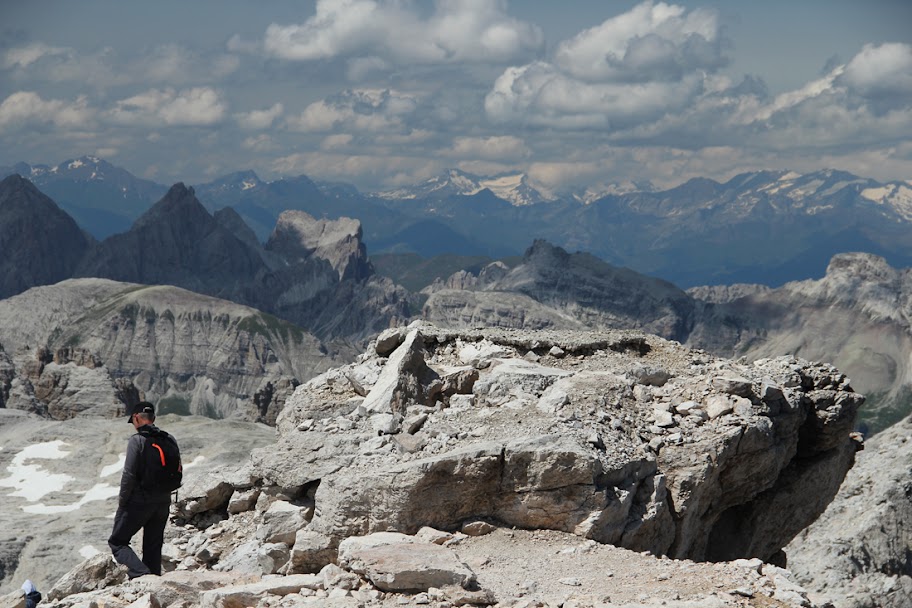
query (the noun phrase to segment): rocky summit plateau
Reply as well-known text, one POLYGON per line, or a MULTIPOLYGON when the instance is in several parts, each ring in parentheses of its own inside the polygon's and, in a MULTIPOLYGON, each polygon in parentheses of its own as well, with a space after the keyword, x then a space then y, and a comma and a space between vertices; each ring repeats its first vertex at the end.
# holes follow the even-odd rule
POLYGON ((737 363, 638 331, 449 330, 418 322, 381 333, 355 362, 326 371, 297 388, 277 418, 275 443, 253 450, 249 460, 238 467, 188 478, 174 509, 166 547, 169 574, 127 581, 107 556, 96 556, 78 566, 48 592, 54 606, 314 606, 483 605, 535 607, 632 606, 812 606, 806 592, 784 568, 783 548, 825 510, 853 463, 861 443, 851 432, 862 398, 835 367, 787 357, 737 363))

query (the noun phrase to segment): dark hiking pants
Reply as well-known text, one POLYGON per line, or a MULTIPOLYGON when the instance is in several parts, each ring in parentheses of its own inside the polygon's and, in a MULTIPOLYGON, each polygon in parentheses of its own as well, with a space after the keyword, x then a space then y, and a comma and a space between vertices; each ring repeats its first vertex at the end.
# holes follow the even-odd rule
POLYGON ((131 501, 125 508, 117 508, 113 530, 108 542, 116 561, 128 568, 128 575, 130 579, 148 574, 161 575, 161 556, 165 527, 169 516, 170 504, 166 502, 140 503, 131 501), (141 528, 143 532, 142 560, 139 558, 130 546, 131 539, 141 528))

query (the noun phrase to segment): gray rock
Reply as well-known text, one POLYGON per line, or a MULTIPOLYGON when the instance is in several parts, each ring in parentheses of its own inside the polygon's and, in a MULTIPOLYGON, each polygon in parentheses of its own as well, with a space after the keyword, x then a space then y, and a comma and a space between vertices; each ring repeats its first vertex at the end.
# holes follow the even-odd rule
POLYGON ((727 376, 723 377, 714 377, 711 383, 713 388, 724 394, 735 395, 743 397, 749 396, 752 391, 752 385, 750 380, 739 376, 727 376))
POLYGON ((732 401, 729 397, 722 395, 711 395, 706 400, 704 404, 704 408, 709 418, 714 419, 729 413, 733 412, 733 405, 732 401))
POLYGON ((362 405, 369 412, 392 414, 404 412, 408 403, 429 404, 425 388, 436 375, 424 362, 423 353, 423 340, 418 330, 412 329, 406 338, 390 357, 377 382, 367 395, 362 405))
POLYGON ((60 579, 47 593, 47 599, 54 601, 78 593, 104 588, 122 583, 127 579, 127 569, 115 562, 110 554, 104 553, 95 556, 86 560, 75 567, 60 579))
POLYGON ((323 589, 330 589, 336 588, 346 590, 355 590, 360 586, 361 580, 358 576, 341 568, 335 564, 328 564, 322 568, 319 574, 323 581, 323 589))
POLYGON ((322 583, 322 579, 314 575, 298 574, 267 579, 254 583, 223 587, 202 592, 199 597, 200 607, 205 608, 246 608, 256 606, 264 596, 270 595, 280 597, 299 592, 303 589, 318 589, 322 583))
POLYGON ((235 490, 230 499, 228 505, 228 513, 235 514, 253 509, 261 492, 257 487, 246 490, 235 490))
POLYGON ((496 527, 488 522, 480 521, 465 522, 461 527, 461 532, 469 536, 480 536, 488 534, 494 531, 496 527))
POLYGON ((910 485, 908 465, 912 456, 912 420, 908 418, 867 440, 834 500, 816 522, 798 534, 786 548, 789 569, 794 573, 797 581, 810 591, 818 602, 829 601, 839 608, 856 608, 875 605, 887 608, 898 608, 912 604, 912 570, 906 558, 908 546, 912 546, 912 505, 908 497, 910 485))
POLYGON ((475 574, 466 566, 460 562, 453 551, 441 546, 416 540, 412 537, 393 533, 377 533, 362 537, 347 538, 339 545, 339 564, 367 578, 378 588, 384 591, 406 591, 413 592, 426 591, 430 588, 451 585, 470 587, 475 582, 475 574))
POLYGON ((388 357, 405 340, 406 332, 403 328, 391 328, 381 332, 375 341, 374 346, 375 352, 382 357, 388 357))
POLYGON ((280 571, 287 563, 290 557, 289 545, 281 543, 267 543, 260 546, 258 550, 258 563, 260 571, 265 574, 274 574, 280 571))

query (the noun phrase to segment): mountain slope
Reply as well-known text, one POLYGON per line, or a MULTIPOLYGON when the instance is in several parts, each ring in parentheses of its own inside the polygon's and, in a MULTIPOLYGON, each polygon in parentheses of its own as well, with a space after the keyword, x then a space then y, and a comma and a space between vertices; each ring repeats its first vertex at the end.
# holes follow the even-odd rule
POLYGON ((52 201, 27 180, 17 175, 12 175, 0 182, 0 249, 3 253, 0 263, 0 299, 18 293, 33 286, 54 283, 72 275, 78 261, 91 246, 91 238, 84 234, 73 220, 52 201))
POLYGON ((684 341, 691 330, 695 306, 693 301, 686 293, 666 282, 613 266, 585 253, 571 254, 544 241, 536 241, 526 252, 521 263, 512 269, 505 269, 489 281, 480 283, 470 290, 431 289, 422 314, 427 320, 449 326, 484 325, 533 328, 552 327, 569 329, 590 328, 636 328, 668 338, 684 341), (514 302, 516 295, 523 297, 514 302))

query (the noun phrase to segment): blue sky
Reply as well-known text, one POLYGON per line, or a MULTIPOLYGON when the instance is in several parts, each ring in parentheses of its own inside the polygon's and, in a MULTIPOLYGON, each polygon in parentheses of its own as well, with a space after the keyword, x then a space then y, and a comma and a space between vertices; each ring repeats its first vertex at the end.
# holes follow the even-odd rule
POLYGON ((744 170, 839 168, 883 180, 912 178, 912 3, 905 0, 859 2, 844 0, 687 2, 437 0, 327 0, 318 2, 213 0, 141 2, 41 0, 2 3, 0 19, 0 165, 20 161, 51 164, 90 153, 157 181, 199 183, 238 169, 254 169, 264 178, 304 173, 316 179, 347 181, 367 190, 418 182, 450 166, 485 175, 523 170, 544 190, 643 179, 670 186, 695 175, 724 179, 744 170))

